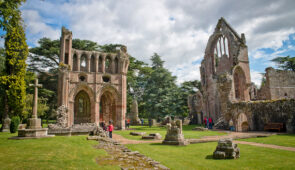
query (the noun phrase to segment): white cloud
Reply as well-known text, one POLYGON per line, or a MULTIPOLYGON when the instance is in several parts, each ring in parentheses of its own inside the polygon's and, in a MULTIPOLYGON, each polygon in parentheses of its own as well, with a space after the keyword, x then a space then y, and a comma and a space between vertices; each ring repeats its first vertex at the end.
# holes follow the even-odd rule
POLYGON ((24 19, 25 23, 25 27, 27 35, 27 37, 29 37, 31 42, 33 42, 36 46, 38 40, 43 37, 47 37, 53 39, 58 39, 60 35, 60 30, 54 29, 45 23, 43 19, 39 14, 38 11, 32 10, 23 10, 22 12, 22 16, 24 19))
MULTIPOLYGON (((202 0, 187 1, 173 0, 157 0, 153 1, 139 0, 124 0, 116 1, 112 0, 104 1, 93 0, 81 1, 77 0, 71 1, 50 1, 28 0, 27 6, 24 6, 22 12, 27 26, 28 38, 35 42, 40 38, 46 36, 56 40, 60 35, 60 28, 57 30, 49 24, 68 25, 69 29, 73 31, 74 38, 87 39, 103 44, 110 43, 118 43, 127 45, 129 53, 136 58, 149 63, 150 56, 155 52, 162 56, 165 61, 165 66, 178 77, 178 82, 182 82, 188 80, 200 79, 199 70, 198 66, 204 54, 206 44, 219 18, 223 16, 239 34, 243 32, 246 36, 249 53, 254 59, 264 59, 269 60, 269 56, 264 52, 258 49, 265 48, 272 48, 276 50, 282 46, 282 41, 288 39, 288 35, 295 32, 295 24, 291 18, 295 18, 295 10, 294 12, 295 1, 289 0, 284 0, 278 1, 272 0, 250 1, 238 1, 232 0, 224 1, 212 0, 208 1, 202 0), (198 61, 197 65, 192 64, 193 61, 198 61)), ((257 76, 256 72, 251 72, 252 78, 257 76)), ((261 69, 254 68, 256 71, 261 69)))
POLYGON ((260 72, 253 70, 250 71, 251 77, 251 81, 255 83, 258 87, 260 87, 262 79, 262 74, 260 72))

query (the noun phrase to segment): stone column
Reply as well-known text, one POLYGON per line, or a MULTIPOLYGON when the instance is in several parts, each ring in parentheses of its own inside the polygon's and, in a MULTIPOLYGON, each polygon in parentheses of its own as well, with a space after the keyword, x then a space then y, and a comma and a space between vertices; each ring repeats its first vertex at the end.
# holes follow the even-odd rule
POLYGON ((95 72, 98 72, 99 70, 98 68, 99 66, 98 62, 99 58, 98 60, 99 55, 97 53, 95 56, 95 72))
POLYGON ((81 53, 77 53, 77 71, 80 71, 80 63, 81 53))
POLYGON ((105 66, 106 54, 103 54, 102 59, 102 72, 105 73, 105 66))
POLYGON ((114 75, 115 71, 115 62, 114 61, 115 57, 113 54, 111 57, 111 73, 113 73, 114 75))
POLYGON ((86 71, 89 72, 90 72, 90 66, 91 54, 87 54, 86 68, 86 71))

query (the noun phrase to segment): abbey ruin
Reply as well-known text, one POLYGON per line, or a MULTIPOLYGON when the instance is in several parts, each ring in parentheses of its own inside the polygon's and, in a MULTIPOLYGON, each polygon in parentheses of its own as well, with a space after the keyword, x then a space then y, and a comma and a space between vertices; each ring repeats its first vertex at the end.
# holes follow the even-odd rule
POLYGON ((72 32, 63 27, 62 30, 60 54, 60 69, 58 81, 58 106, 65 108, 63 112, 65 112, 61 120, 65 122, 63 128, 67 128, 77 124, 93 124, 97 125, 103 121, 106 123, 113 121, 114 126, 119 129, 125 129, 126 101, 126 75, 129 63, 129 57, 126 47, 122 47, 115 53, 106 53, 95 51, 91 51, 77 50, 72 48, 72 32))
POLYGON ((202 91, 198 91, 195 95, 189 97, 188 102, 190 113, 196 123, 202 123, 203 117, 212 117, 216 127, 224 128, 228 128, 228 121, 233 120, 236 131, 260 130, 264 130, 264 126, 269 123, 283 123, 287 132, 295 132, 295 118, 294 114, 295 108, 295 73, 291 71, 284 71, 271 68, 267 68, 265 76, 266 80, 265 84, 258 90, 251 81, 249 65, 248 52, 245 35, 243 34, 239 35, 226 21, 223 17, 217 23, 214 33, 209 38, 205 52, 204 58, 201 64, 200 71, 201 75, 202 91))

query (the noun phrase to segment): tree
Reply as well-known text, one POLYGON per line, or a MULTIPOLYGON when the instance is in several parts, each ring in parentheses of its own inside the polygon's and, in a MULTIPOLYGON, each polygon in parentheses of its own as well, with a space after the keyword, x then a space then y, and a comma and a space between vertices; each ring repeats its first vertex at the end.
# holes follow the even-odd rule
POLYGON ((0 77, 1 89, 4 90, 4 94, 3 98, 5 109, 5 113, 10 115, 11 117, 21 115, 24 113, 25 105, 26 89, 25 82, 24 78, 26 73, 26 63, 25 63, 28 53, 28 48, 23 27, 23 23, 21 17, 21 13, 19 9, 22 2, 25 2, 25 0, 5 0, 0 2, 0 28, 6 32, 5 39, 5 68, 2 72, 0 77))
POLYGON ((295 57, 285 56, 287 57, 277 57, 271 60, 271 61, 275 62, 278 66, 278 67, 283 69, 284 70, 290 70, 295 71, 295 57))
POLYGON ((152 62, 152 71, 149 77, 148 78, 144 93, 145 108, 148 112, 149 113, 149 117, 156 118, 160 118, 165 116, 166 115, 176 115, 176 109, 178 98, 176 98, 177 94, 177 88, 175 81, 176 81, 176 77, 172 76, 172 75, 167 69, 162 66, 164 62, 159 55, 155 53, 151 58, 152 62))

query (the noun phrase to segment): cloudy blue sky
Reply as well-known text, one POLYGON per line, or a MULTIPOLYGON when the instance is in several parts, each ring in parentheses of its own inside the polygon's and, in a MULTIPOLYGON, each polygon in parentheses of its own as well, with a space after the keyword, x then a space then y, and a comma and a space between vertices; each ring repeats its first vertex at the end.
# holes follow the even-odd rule
POLYGON ((150 56, 155 52, 162 56, 165 61, 165 65, 172 73, 178 77, 178 82, 190 80, 200 79, 200 75, 199 68, 209 36, 213 33, 215 25, 220 17, 224 17, 238 33, 245 33, 247 42, 250 62, 251 76, 252 81, 259 85, 261 77, 259 73, 263 72, 266 67, 275 66, 270 60, 277 56, 284 56, 289 55, 294 56, 295 52, 295 0, 249 0, 245 1, 229 0, 117 0, 27 0, 21 9, 25 23, 27 40, 30 47, 38 45, 37 40, 43 37, 48 37, 52 39, 59 39, 61 27, 65 26, 71 30, 74 38, 86 39, 94 41, 100 44, 115 43, 119 43, 127 45, 129 53, 138 59, 149 63, 150 56))

